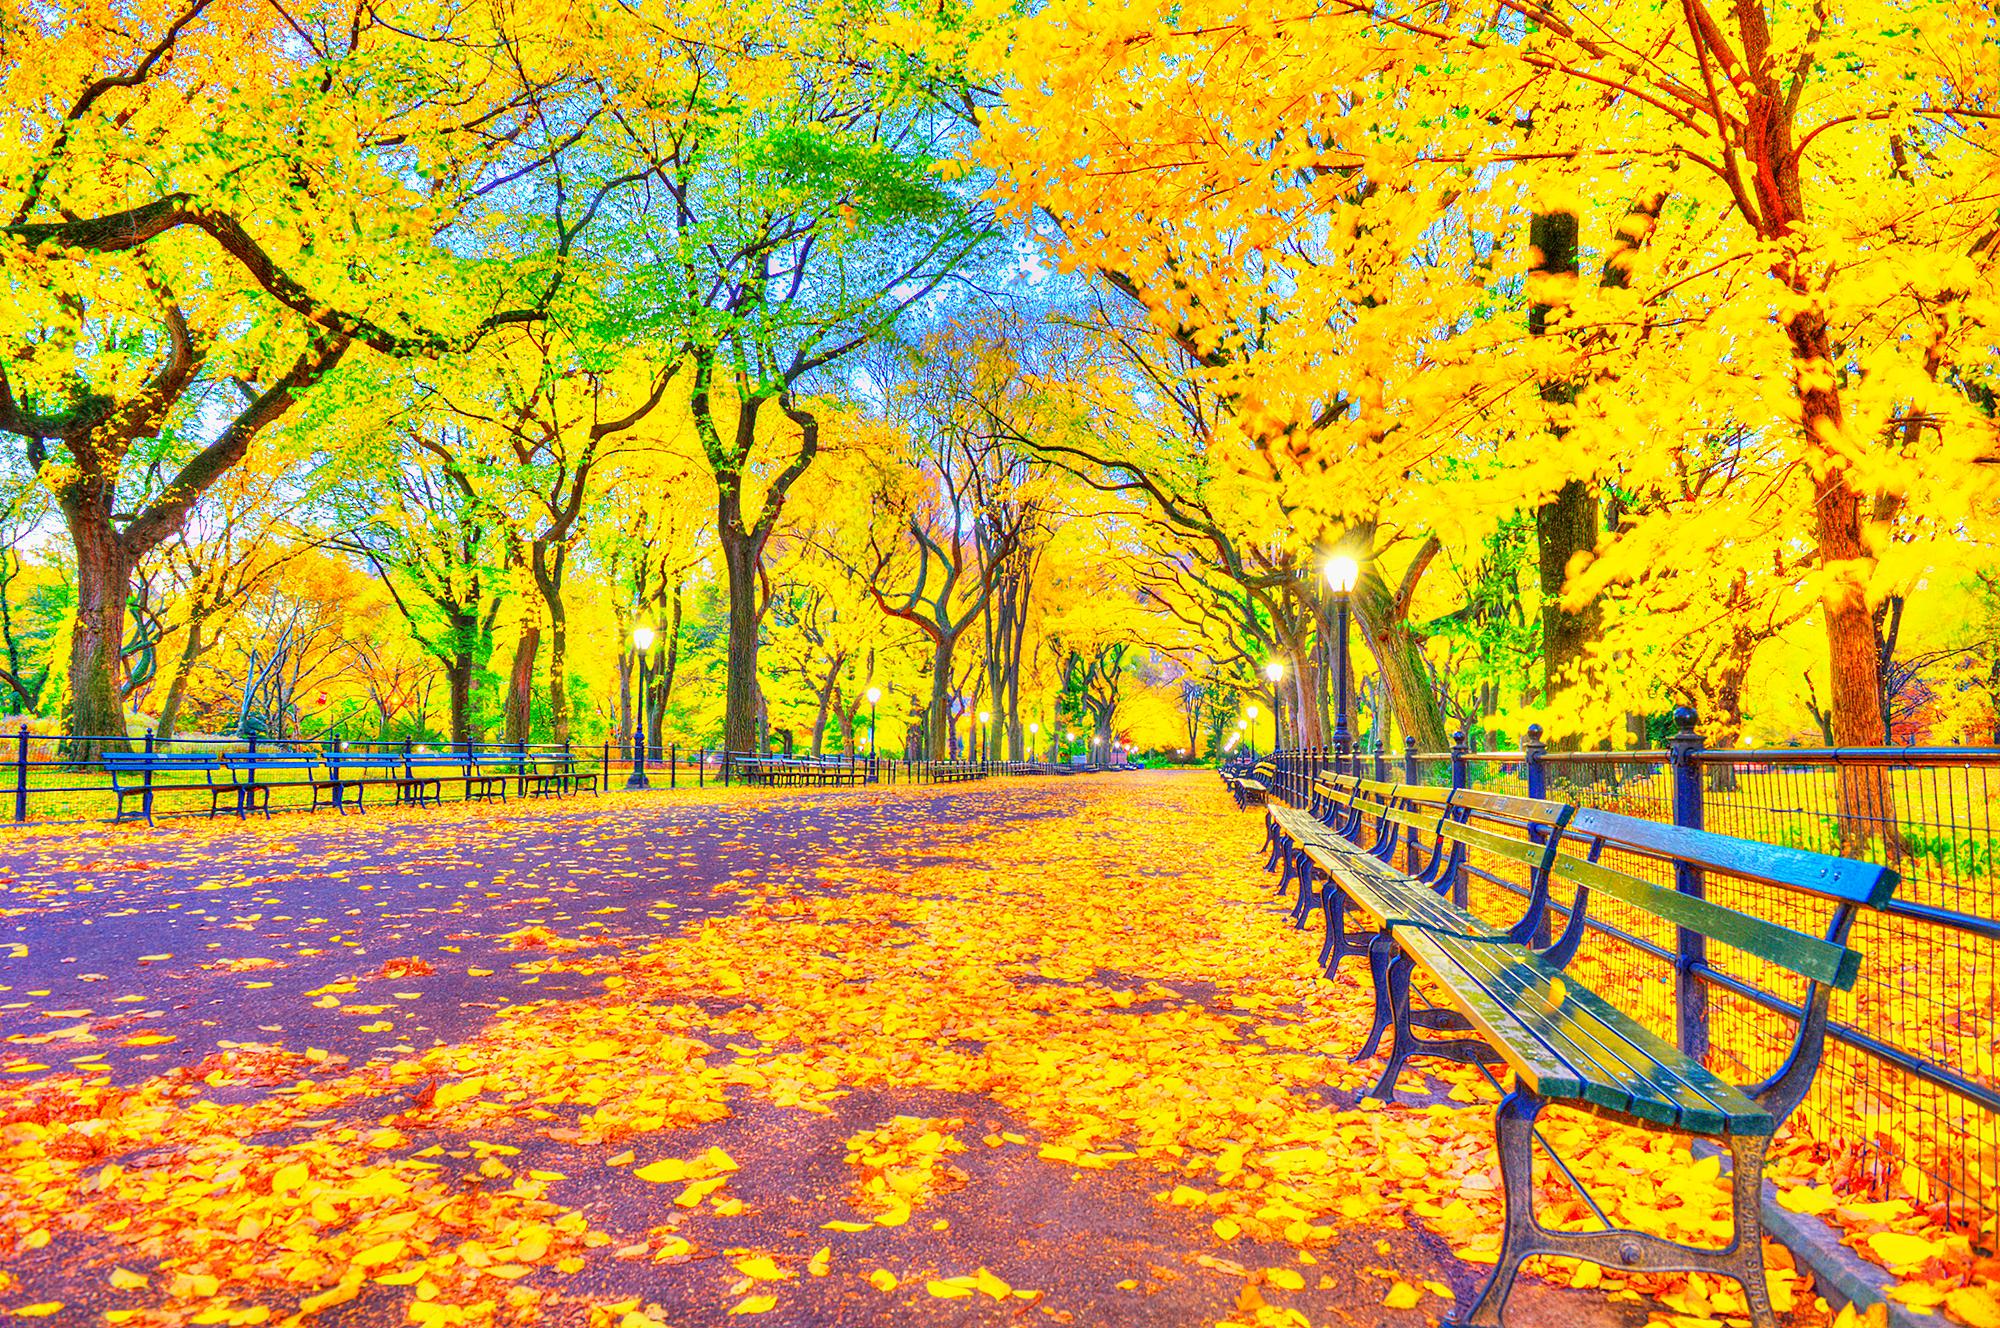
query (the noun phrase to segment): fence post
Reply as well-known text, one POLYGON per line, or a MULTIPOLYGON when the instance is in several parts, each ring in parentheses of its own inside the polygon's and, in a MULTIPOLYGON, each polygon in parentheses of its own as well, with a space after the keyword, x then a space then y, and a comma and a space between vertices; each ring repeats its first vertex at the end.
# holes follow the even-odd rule
POLYGON ((24 721, 18 729, 17 742, 14 819, 18 824, 27 820, 29 729, 24 721))
MULTIPOLYGON (((1462 728, 1453 734, 1450 755, 1452 790, 1459 790, 1468 787, 1467 757, 1470 750, 1467 731, 1462 728)), ((1452 886, 1453 902, 1462 910, 1469 906, 1469 885, 1465 868, 1462 863, 1453 873, 1452 886)))
POLYGON ((677 773, 677 743, 672 743, 669 750, 669 786, 671 790, 676 787, 677 773))
MULTIPOLYGON (((1677 1038, 1680 1049, 1693 1060, 1705 1061, 1710 1045, 1707 991, 1698 974, 1706 964, 1706 938, 1698 932, 1680 927, 1676 955, 1677 1038)), ((1674 825, 1697 830, 1705 829, 1702 770, 1697 758, 1704 742, 1696 729, 1697 713, 1685 705, 1672 712, 1678 730, 1666 742, 1672 776, 1672 812, 1674 825)), ((1698 898, 1705 897, 1705 878, 1701 869, 1679 861, 1675 865, 1675 889, 1681 893, 1698 898)))
POLYGON ((1546 786, 1545 745, 1542 739, 1542 727, 1538 724, 1530 724, 1522 744, 1524 759, 1524 770, 1528 798, 1541 799, 1546 798, 1546 786))
MULTIPOLYGON (((1521 744, 1527 797, 1540 800, 1546 797, 1545 745, 1542 739, 1542 727, 1538 724, 1529 724, 1521 744)), ((1534 943, 1536 948, 1545 948, 1551 943, 1551 919, 1549 911, 1545 909, 1537 925, 1534 943)), ((1534 843, 1544 843, 1547 839, 1546 832, 1539 827, 1533 827, 1530 836, 1534 843)))
POLYGON ((704 746, 698 752, 697 762, 698 780, 698 788, 705 786, 706 750, 704 746))
POLYGON ((1403 772, 1404 782, 1413 785, 1421 783, 1418 772, 1417 761, 1417 742, 1414 736, 1404 735, 1403 772))
MULTIPOLYGON (((144 791, 142 795, 142 806, 150 826, 153 806, 153 772, 149 761, 141 779, 144 791)), ((150 757, 155 751, 155 729, 149 728, 146 733, 144 741, 144 752, 150 757)))
POLYGON ((1386 757, 1381 740, 1378 736, 1374 744, 1373 758, 1374 778, 1379 782, 1387 782, 1387 766, 1386 757))

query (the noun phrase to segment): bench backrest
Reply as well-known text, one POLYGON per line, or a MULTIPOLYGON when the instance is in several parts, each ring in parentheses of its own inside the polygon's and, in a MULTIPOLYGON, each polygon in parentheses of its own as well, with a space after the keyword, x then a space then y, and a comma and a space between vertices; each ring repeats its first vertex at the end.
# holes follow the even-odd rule
MULTIPOLYGON (((1556 857, 1551 874, 1583 891, 1596 891, 1648 914, 1816 982, 1849 990, 1857 977, 1862 956, 1843 942, 1856 907, 1879 908, 1890 899, 1900 879, 1893 870, 1874 864, 1587 809, 1576 814, 1567 829, 1565 850, 1556 857), (1703 874, 1716 873, 1748 882, 1811 895, 1835 905, 1826 935, 1816 936, 1641 877, 1597 860, 1607 850, 1703 874)), ((1572 907, 1587 909, 1587 900, 1572 907)))
POLYGON ((309 768, 322 764, 323 757, 316 753, 261 752, 257 753, 227 753, 221 758, 224 764, 233 770, 309 768))
POLYGON ((349 767, 361 769, 393 769, 404 765, 408 758, 400 754, 342 750, 328 754, 325 759, 330 768, 349 767))
POLYGON ((1357 777, 1349 775, 1336 775, 1321 774, 1313 783, 1311 790, 1315 814, 1324 817, 1338 812, 1344 814, 1350 806, 1360 783, 1357 777))
POLYGON ((1536 873, 1545 873, 1556 847, 1557 837, 1577 810, 1569 803, 1460 788, 1453 792, 1437 831, 1440 838, 1452 845, 1452 866, 1461 864, 1471 850, 1521 863, 1536 873))
POLYGON ((106 770, 134 770, 215 769, 218 765, 218 758, 211 754, 127 753, 106 752, 101 754, 100 761, 106 770))

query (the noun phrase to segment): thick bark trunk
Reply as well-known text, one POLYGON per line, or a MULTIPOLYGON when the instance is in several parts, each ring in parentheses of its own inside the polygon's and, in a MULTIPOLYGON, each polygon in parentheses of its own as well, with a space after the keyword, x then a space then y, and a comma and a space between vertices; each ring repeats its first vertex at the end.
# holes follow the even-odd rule
POLYGON ((563 545, 538 538, 531 547, 531 572, 544 602, 550 647, 546 682, 548 693, 553 741, 560 743, 569 740, 571 719, 566 670, 567 636, 566 608, 562 593, 567 551, 563 545))
POLYGON ((509 742, 526 742, 532 733, 531 706, 535 657, 539 647, 541 630, 538 623, 525 626, 517 643, 512 665, 505 720, 505 739, 509 742))
POLYGON ((1536 523, 1539 578, 1542 601, 1544 700, 1552 700, 1578 680, 1588 657, 1588 646, 1602 634, 1602 608, 1594 602, 1575 613, 1564 608, 1560 599, 1572 563, 1579 555, 1595 550, 1601 513, 1596 492, 1582 481, 1573 479, 1566 482, 1552 501, 1537 508, 1536 523))
POLYGON ((933 661, 931 695, 926 724, 929 743, 929 760, 949 760, 951 741, 955 733, 949 714, 949 701, 952 661, 957 639, 955 635, 940 635, 933 638, 933 661))
MULTIPOLYGON (((1821 315, 1811 310, 1792 316, 1787 329, 1795 356, 1802 429, 1813 467, 1815 532, 1820 566, 1829 573, 1822 602, 1829 653, 1831 731, 1837 747, 1885 745, 1879 651, 1874 621, 1866 602, 1865 587, 1875 560, 1862 526, 1862 496, 1850 483, 1836 444, 1844 424, 1828 330, 1821 315)), ((1901 844, 1892 793, 1883 768, 1852 764, 1841 766, 1837 792, 1843 847, 1858 852, 1874 837, 1896 850, 1901 844)))
POLYGON ((759 630, 758 596, 761 541, 740 527, 740 514, 727 499, 720 504, 718 528, 727 574, 729 596, 725 706, 725 748, 734 751, 751 751, 757 743, 759 630))
POLYGON ((480 638, 479 621, 477 613, 455 608, 449 614, 449 651, 445 658, 448 684, 450 739, 454 745, 468 744, 471 738, 470 724, 473 688, 480 638))
POLYGON ((1379 674, 1385 685, 1399 735, 1415 739, 1419 751, 1436 752, 1448 750, 1450 744, 1445 719, 1418 637, 1405 617, 1390 613, 1377 618, 1366 597, 1357 597, 1356 612, 1379 674))
POLYGON ((122 703, 122 651, 128 595, 133 564, 111 522, 104 494, 90 493, 64 504, 64 515, 74 543, 77 562, 77 601, 69 664, 69 732, 88 740, 70 744, 69 755, 87 759, 104 750, 130 750, 129 736, 122 703))
MULTIPOLYGON (((619 716, 617 734, 620 743, 629 745, 633 736, 639 730, 635 726, 635 713, 633 691, 636 684, 635 674, 637 653, 632 647, 621 646, 617 660, 619 703, 619 716)), ((639 699, 639 706, 643 708, 644 700, 643 695, 639 699)))
POLYGON ((817 705, 811 740, 811 754, 816 758, 822 755, 825 732, 827 727, 833 689, 837 678, 838 662, 817 689, 817 705))
MULTIPOLYGON (((1601 615, 1594 605, 1574 614, 1563 607, 1560 596, 1573 559, 1595 547, 1599 516, 1597 494, 1580 478, 1565 481, 1552 500, 1536 510, 1537 555, 1542 608, 1543 700, 1548 703, 1579 678, 1588 644, 1601 633, 1601 615)), ((1530 245, 1528 331, 1533 339, 1547 336, 1551 318, 1567 307, 1579 269, 1577 215, 1566 210, 1534 214, 1529 226, 1530 245)), ((1568 428, 1559 413, 1575 399, 1575 384, 1562 377, 1541 382, 1537 393, 1551 410, 1548 431, 1558 448, 1568 428)))

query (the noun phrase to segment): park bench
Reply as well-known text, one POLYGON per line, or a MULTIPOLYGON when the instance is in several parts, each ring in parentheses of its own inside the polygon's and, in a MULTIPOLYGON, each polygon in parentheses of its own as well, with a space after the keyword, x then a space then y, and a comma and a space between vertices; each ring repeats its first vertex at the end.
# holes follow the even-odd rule
POLYGON ((599 773, 579 762, 569 753, 531 754, 522 764, 518 778, 523 796, 557 796, 598 790, 599 773))
MULTIPOLYGON (((1314 828, 1289 814, 1272 822, 1289 828, 1306 876, 1300 892, 1316 894, 1327 915, 1329 968, 1356 952, 1348 922, 1360 920, 1375 984, 1376 1020, 1358 1058, 1373 1054, 1386 1025, 1392 1034, 1389 1061, 1371 1096, 1390 1101, 1402 1066, 1415 1055, 1510 1068, 1516 1077, 1495 1118, 1507 1212, 1499 1263, 1463 1323, 1495 1326, 1523 1259, 1556 1253, 1635 1271, 1709 1271, 1738 1280, 1758 1328, 1775 1324, 1763 1276, 1759 1210, 1763 1158, 1772 1134, 1804 1097, 1821 1056, 1830 994, 1853 986, 1861 956, 1844 944, 1856 910, 1886 904, 1897 876, 1879 866, 1554 803, 1463 789, 1396 788, 1387 798, 1371 797, 1362 780, 1328 780, 1314 784, 1314 828), (1566 974, 1583 940, 1592 892, 1793 975, 1808 985, 1798 1006, 1770 1005, 1794 1025, 1791 1046, 1777 1073, 1755 1085, 1730 1084, 1636 1017, 1566 974), (1631 1231, 1563 1232, 1544 1229, 1534 1217, 1530 1157, 1536 1116, 1551 1102, 1628 1122, 1716 1139, 1732 1151, 1735 1240, 1723 1250, 1694 1248, 1631 1231), (1721 878, 1785 893, 1784 904, 1763 910, 1788 918, 1816 899, 1830 915, 1818 937, 1653 881, 1603 859, 1701 884, 1721 878), (1527 873, 1526 900, 1516 917, 1498 924, 1469 915, 1446 897, 1474 857, 1499 860, 1527 873), (1411 979, 1419 971, 1443 1003, 1417 1007, 1411 979), (1560 936, 1548 939, 1549 918, 1565 915, 1560 936), (1412 870, 1394 867, 1400 845, 1412 870)), ((1703 959, 1690 978, 1714 972, 1703 959)))
POLYGON ((745 783, 759 783, 777 786, 833 786, 858 785, 867 781, 868 769, 866 764, 846 757, 832 758, 761 756, 735 757, 735 763, 745 783))
POLYGON ((1507 1213, 1498 1265, 1464 1322, 1496 1326, 1521 1261, 1539 1254, 1564 1255, 1623 1270, 1714 1272, 1740 1282, 1757 1328, 1775 1325, 1764 1277, 1759 1210, 1763 1163, 1771 1137, 1806 1095, 1822 1055, 1831 994, 1853 987, 1862 957, 1845 943, 1857 910, 1886 905, 1899 881, 1894 871, 1876 865, 1586 809, 1573 815, 1544 878, 1573 888, 1562 935, 1539 949, 1516 933, 1498 942, 1423 923, 1390 924, 1397 953, 1388 975, 1396 1037, 1391 1062, 1416 1054, 1506 1064, 1516 1077, 1495 1118, 1507 1213), (1798 1005, 1768 1004, 1772 1017, 1793 1022, 1791 1044, 1776 1073, 1756 1084, 1727 1082, 1634 1016, 1565 974, 1578 948, 1593 892, 1703 939, 1703 956, 1690 966, 1694 981, 1715 972, 1704 955, 1710 942, 1792 975, 1806 987, 1798 1005), (1732 1155, 1734 1239, 1725 1249, 1697 1249, 1632 1231, 1567 1232, 1545 1229, 1534 1219, 1530 1153, 1536 1116, 1549 1102, 1724 1143, 1732 1155), (1601 859, 1606 854, 1712 889, 1718 878, 1771 892, 1756 913, 1654 882, 1601 859), (1410 993, 1411 972, 1420 970, 1445 1001, 1426 1025, 1470 1031, 1472 1039, 1417 1039, 1410 993), (1816 904, 1828 916, 1819 936, 1759 916, 1799 917, 1816 904))
POLYGON ((214 754, 175 754, 148 752, 105 752, 100 755, 101 767, 109 774, 116 803, 114 822, 142 819, 153 825, 153 801, 156 794, 201 791, 210 794, 210 818, 226 803, 234 807, 238 795, 234 783, 227 780, 217 783, 216 774, 223 766, 214 754), (157 784, 156 776, 201 772, 203 782, 157 784), (136 797, 142 801, 139 812, 127 812, 126 800, 136 797))
MULTIPOLYGON (((331 804, 344 813, 350 807, 357 811, 365 810, 365 791, 371 787, 387 786, 395 789, 395 800, 399 803, 410 801, 409 788, 412 782, 401 754, 339 749, 326 754, 324 759, 328 769, 327 790, 331 795, 331 804)), ((313 806, 315 812, 320 804, 320 792, 316 787, 313 806)))
POLYGON ((1235 798, 1239 808, 1245 808, 1266 801, 1276 784, 1278 773, 1276 765, 1269 761, 1256 764, 1247 776, 1225 771, 1222 776, 1225 785, 1235 798))
POLYGON ((314 794, 313 810, 319 806, 321 792, 336 789, 336 781, 330 773, 328 778, 316 778, 315 773, 325 761, 317 752, 277 751, 228 753, 220 757, 237 794, 236 811, 239 818, 260 810, 269 818, 271 793, 274 787, 310 787, 314 794), (282 780, 277 784, 258 781, 259 774, 268 771, 302 773, 303 777, 282 780))
MULTIPOLYGON (((495 762, 479 762, 469 753, 438 752, 434 753, 411 753, 393 758, 403 771, 399 781, 398 802, 419 806, 441 802, 443 784, 450 779, 463 781, 465 801, 504 801, 509 774, 490 768, 480 769, 482 764, 490 767, 495 762)), ((510 761, 518 758, 511 754, 503 759, 510 761)))

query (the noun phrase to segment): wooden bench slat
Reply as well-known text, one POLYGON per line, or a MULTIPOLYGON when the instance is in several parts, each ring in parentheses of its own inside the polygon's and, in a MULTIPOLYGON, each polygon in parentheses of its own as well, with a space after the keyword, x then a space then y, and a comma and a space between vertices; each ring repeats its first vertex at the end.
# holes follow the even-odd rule
POLYGON ((1556 879, 1567 880, 1640 909, 1657 918, 1684 927, 1807 978, 1831 984, 1844 991, 1851 988, 1858 975, 1862 957, 1856 950, 1628 874, 1605 865, 1558 853, 1552 871, 1556 879))
POLYGON ((1604 1091, 1586 1097, 1600 1105, 1617 1106, 1608 1100, 1614 1090, 1629 1100, 1621 1109, 1641 1118, 1713 1135, 1762 1122, 1766 1129, 1770 1117, 1738 1090, 1724 1082, 1583 985, 1540 962, 1519 947, 1434 938, 1447 953, 1513 1012, 1522 1025, 1547 1041, 1561 1037, 1571 1063, 1584 1079, 1596 1078, 1604 1091), (1554 1003, 1552 981, 1564 981, 1562 1004, 1554 1003))
POLYGON ((1570 828, 1571 836, 1605 843, 1664 859, 1675 859, 1753 881, 1812 893, 1831 899, 1878 908, 1888 901, 1900 879, 1895 871, 1877 864, 1634 818, 1588 808, 1577 815, 1570 828))
POLYGON ((1539 866, 1547 854, 1547 846, 1514 839, 1468 824, 1447 820, 1439 828, 1439 833, 1447 839, 1456 841, 1492 854, 1532 866, 1539 866))
POLYGON ((1466 788, 1456 790, 1452 798, 1454 806, 1478 811, 1484 815, 1523 826, 1532 825, 1551 827, 1566 823, 1576 810, 1571 803, 1466 788))

